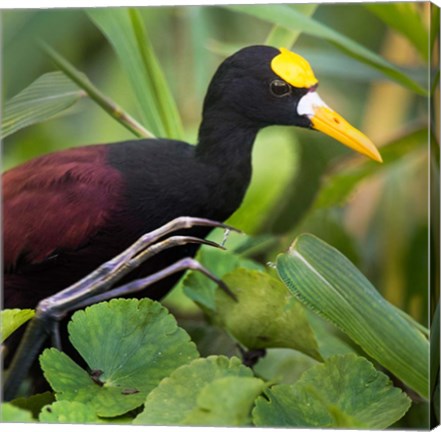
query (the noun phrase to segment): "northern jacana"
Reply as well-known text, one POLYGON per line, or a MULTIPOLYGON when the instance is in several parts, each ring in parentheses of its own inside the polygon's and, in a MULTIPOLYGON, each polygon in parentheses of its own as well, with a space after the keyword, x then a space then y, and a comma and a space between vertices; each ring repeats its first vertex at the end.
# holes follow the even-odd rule
MULTIPOLYGON (((318 130, 377 161, 381 161, 381 156, 371 141, 325 104, 316 91, 318 82, 308 62, 302 57, 287 50, 264 46, 251 46, 241 50, 225 60, 216 71, 206 94, 197 145, 166 139, 145 139, 75 148, 44 155, 6 172, 3 177, 4 254, 4 307, 9 308, 35 308, 39 301, 71 285, 128 247, 142 235, 158 228, 180 216, 187 216, 224 221, 240 206, 250 181, 252 171, 251 156, 254 140, 259 130, 269 125, 289 125, 318 130)), ((185 244, 159 253, 128 274, 121 282, 123 284, 160 271, 182 258, 194 256, 198 244, 185 244)), ((171 289, 180 275, 175 275, 158 281, 141 295, 158 300, 171 289)), ((200 226, 189 230, 191 236, 204 237, 212 227, 200 226)))

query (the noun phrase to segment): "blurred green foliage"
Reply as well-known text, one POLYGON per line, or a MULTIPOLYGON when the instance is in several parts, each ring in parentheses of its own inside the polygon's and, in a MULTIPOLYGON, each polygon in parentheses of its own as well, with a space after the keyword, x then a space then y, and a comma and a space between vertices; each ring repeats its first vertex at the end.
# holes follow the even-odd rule
MULTIPOLYGON (((430 6, 427 2, 391 5, 323 4, 315 8, 283 5, 284 10, 315 21, 318 33, 325 27, 333 33, 296 35, 298 28, 288 28, 274 15, 265 17, 252 6, 236 8, 212 7, 161 7, 136 9, 136 20, 143 24, 149 39, 147 57, 152 55, 164 74, 155 83, 156 106, 165 93, 169 101, 160 109, 174 118, 169 126, 154 132, 181 135, 190 142, 196 143, 202 103, 208 83, 216 68, 225 56, 244 46, 279 40, 295 42, 292 48, 308 59, 320 81, 320 93, 323 99, 374 140, 386 158, 382 165, 367 161, 326 137, 309 131, 272 127, 259 134, 253 153, 253 180, 243 204, 229 222, 246 232, 247 236, 233 236, 226 245, 264 265, 288 247, 294 237, 303 231, 315 234, 348 256, 388 300, 423 324, 428 326, 428 282, 439 280, 436 267, 429 276, 428 247, 434 240, 428 220, 428 166, 439 173, 439 161, 428 152, 428 103, 422 92, 439 92, 439 73, 429 87, 427 55, 424 40, 429 38, 430 6), (390 66, 391 73, 373 65, 369 58, 390 66)), ((3 104, 42 75, 56 69, 48 56, 37 45, 43 40, 89 78, 101 91, 147 127, 145 111, 133 86, 134 78, 127 75, 129 61, 121 49, 116 56, 110 44, 85 11, 77 9, 33 10, 3 10, 3 104)), ((82 98, 78 103, 49 121, 19 131, 3 140, 3 168, 7 169, 41 154, 74 146, 130 139, 134 136, 88 98, 82 98)), ((203 319, 177 288, 165 302, 184 318, 203 319)), ((426 404, 416 404, 399 425, 405 427, 426 427, 426 404)), ((439 136, 432 134, 433 155, 439 154, 439 136)), ((435 37, 431 47, 440 50, 435 37)), ((214 232, 214 239, 223 234, 214 232)))

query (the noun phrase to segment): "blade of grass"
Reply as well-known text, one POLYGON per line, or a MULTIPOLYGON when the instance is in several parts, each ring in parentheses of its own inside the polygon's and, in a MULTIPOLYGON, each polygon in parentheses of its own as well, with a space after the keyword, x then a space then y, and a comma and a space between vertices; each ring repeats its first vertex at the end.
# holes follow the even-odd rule
POLYGON ((364 349, 367 353, 423 397, 427 398, 429 394, 428 383, 428 365, 429 343, 425 336, 389 303, 385 300, 357 268, 342 253, 312 235, 302 234, 294 241, 288 253, 279 255, 277 259, 277 270, 281 278, 296 298, 312 310, 333 323, 364 349))
POLYGON ((2 139, 24 128, 50 119, 69 108, 87 94, 79 88, 68 78, 62 72, 53 72, 42 75, 19 93, 5 103, 0 136, 2 139))
POLYGON ((374 14, 388 26, 392 28, 404 36, 417 50, 423 59, 427 61, 429 57, 428 44, 429 37, 428 32, 421 15, 418 11, 416 3, 408 2, 402 2, 398 3, 367 3, 363 6, 374 14))
POLYGON ((430 333, 428 328, 416 321, 413 317, 409 315, 405 312, 397 307, 393 305, 391 305, 396 311, 399 315, 403 317, 406 321, 413 326, 425 336, 428 337, 430 333))
POLYGON ((103 33, 113 47, 130 81, 136 97, 143 122, 159 136, 181 138, 183 134, 180 117, 174 101, 148 37, 138 10, 123 8, 114 9, 104 8, 86 10, 88 16, 103 33))
POLYGON ((427 90, 396 67, 388 62, 378 55, 349 38, 335 31, 329 27, 312 18, 308 17, 285 5, 261 5, 257 6, 235 5, 233 6, 223 6, 233 11, 241 12, 271 23, 279 25, 288 29, 294 28, 306 34, 326 40, 334 45, 344 53, 380 71, 385 75, 409 89, 423 96, 427 96, 427 90))
POLYGON ((138 137, 144 137, 151 138, 155 136, 152 133, 146 129, 120 107, 100 91, 84 74, 79 71, 63 57, 47 44, 41 43, 42 48, 60 70, 82 89, 86 92, 88 96, 102 108, 112 117, 138 137))
POLYGON ((177 107, 166 80, 155 54, 144 25, 143 25, 141 16, 138 10, 131 8, 129 12, 130 17, 145 68, 151 78, 155 97, 161 117, 169 137, 178 138, 183 138, 183 132, 181 120, 177 107))
POLYGON ((195 6, 190 8, 186 9, 186 17, 188 21, 188 28, 190 33, 191 49, 190 48, 193 69, 192 73, 193 87, 199 100, 202 102, 210 77, 211 66, 214 56, 207 52, 206 41, 210 38, 212 33, 209 11, 205 8, 201 6, 195 6))
MULTIPOLYGON (((292 47, 302 32, 298 30, 291 30, 276 24, 274 25, 267 38, 265 44, 270 46, 290 48, 292 47)), ((291 5, 291 7, 306 16, 312 16, 318 8, 319 4, 299 4, 297 5, 291 5)))

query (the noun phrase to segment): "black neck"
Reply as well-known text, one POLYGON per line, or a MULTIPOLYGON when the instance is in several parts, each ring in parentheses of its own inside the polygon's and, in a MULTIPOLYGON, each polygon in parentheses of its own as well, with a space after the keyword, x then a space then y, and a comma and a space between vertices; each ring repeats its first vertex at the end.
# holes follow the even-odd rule
POLYGON ((199 132, 199 140, 196 149, 196 154, 199 159, 216 166, 223 166, 231 168, 229 169, 247 168, 251 169, 251 159, 252 147, 258 131, 260 127, 242 120, 236 115, 229 115, 223 112, 222 117, 214 110, 205 110, 199 132))

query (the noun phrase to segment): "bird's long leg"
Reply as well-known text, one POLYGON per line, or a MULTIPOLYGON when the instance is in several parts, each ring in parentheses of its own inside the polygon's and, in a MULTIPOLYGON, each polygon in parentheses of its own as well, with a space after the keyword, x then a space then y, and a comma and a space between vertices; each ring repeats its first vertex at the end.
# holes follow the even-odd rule
MULTIPOLYGON (((55 303, 62 308, 64 301, 75 302, 77 297, 87 295, 88 290, 94 290, 90 295, 95 295, 108 289, 110 285, 114 283, 135 268, 131 260, 139 254, 143 253, 143 261, 164 249, 159 246, 148 251, 149 247, 165 236, 181 229, 188 229, 194 227, 218 227, 228 230, 239 231, 233 227, 222 223, 201 218, 185 217, 179 217, 164 225, 159 228, 144 235, 128 248, 120 254, 109 261, 103 264, 94 271, 81 280, 62 291, 42 301, 48 304, 43 307, 49 307, 54 313, 56 308, 52 308, 52 304, 55 303), (97 281, 103 282, 97 285, 97 281)), ((207 241, 198 239, 192 243, 203 243, 207 241)), ((174 246, 173 244, 167 243, 165 248, 174 246)), ((214 247, 214 243, 207 242, 214 247)))
POLYGON ((203 244, 215 247, 224 248, 217 243, 195 237, 187 236, 173 236, 152 245, 141 251, 133 245, 128 249, 118 256, 102 265, 95 272, 97 277, 91 278, 90 275, 76 283, 72 286, 54 295, 43 300, 39 303, 39 307, 49 311, 55 320, 59 320, 65 316, 68 312, 78 308, 77 305, 81 304, 89 298, 94 297, 105 292, 119 280, 150 258, 158 253, 170 248, 191 243, 198 244, 203 244), (124 255, 125 260, 121 260, 121 255, 124 255), (131 253, 127 253, 130 249, 131 253))
POLYGON ((237 299, 234 294, 222 280, 217 277, 193 258, 188 257, 182 259, 160 271, 157 272, 147 277, 132 281, 120 287, 115 288, 91 298, 76 306, 80 308, 103 301, 118 297, 136 293, 145 289, 149 286, 175 273, 186 270, 194 270, 200 272, 213 281, 222 289, 235 299, 237 299))
MULTIPOLYGON (((216 243, 195 237, 185 236, 174 236, 158 242, 163 237, 178 230, 199 226, 216 227, 227 229, 235 229, 222 223, 199 218, 183 217, 176 219, 157 229, 144 235, 131 246, 116 257, 105 263, 96 270, 76 283, 54 295, 40 301, 37 307, 35 316, 28 326, 24 336, 7 372, 4 383, 4 400, 9 400, 15 395, 19 385, 25 376, 47 337, 50 333, 56 334, 54 327, 68 312, 78 308, 78 305, 91 304, 91 299, 96 299, 124 276, 149 258, 166 249, 176 246, 191 243, 205 244, 218 247, 223 247, 216 243)), ((177 262, 173 272, 165 268, 162 277, 155 279, 159 274, 152 275, 151 282, 144 280, 144 287, 174 272, 185 269, 181 262, 177 262)), ((186 260, 187 268, 194 268, 204 273, 209 277, 218 282, 217 278, 193 260, 191 262, 186 260)), ((220 282, 220 286, 231 295, 227 287, 220 282)))

